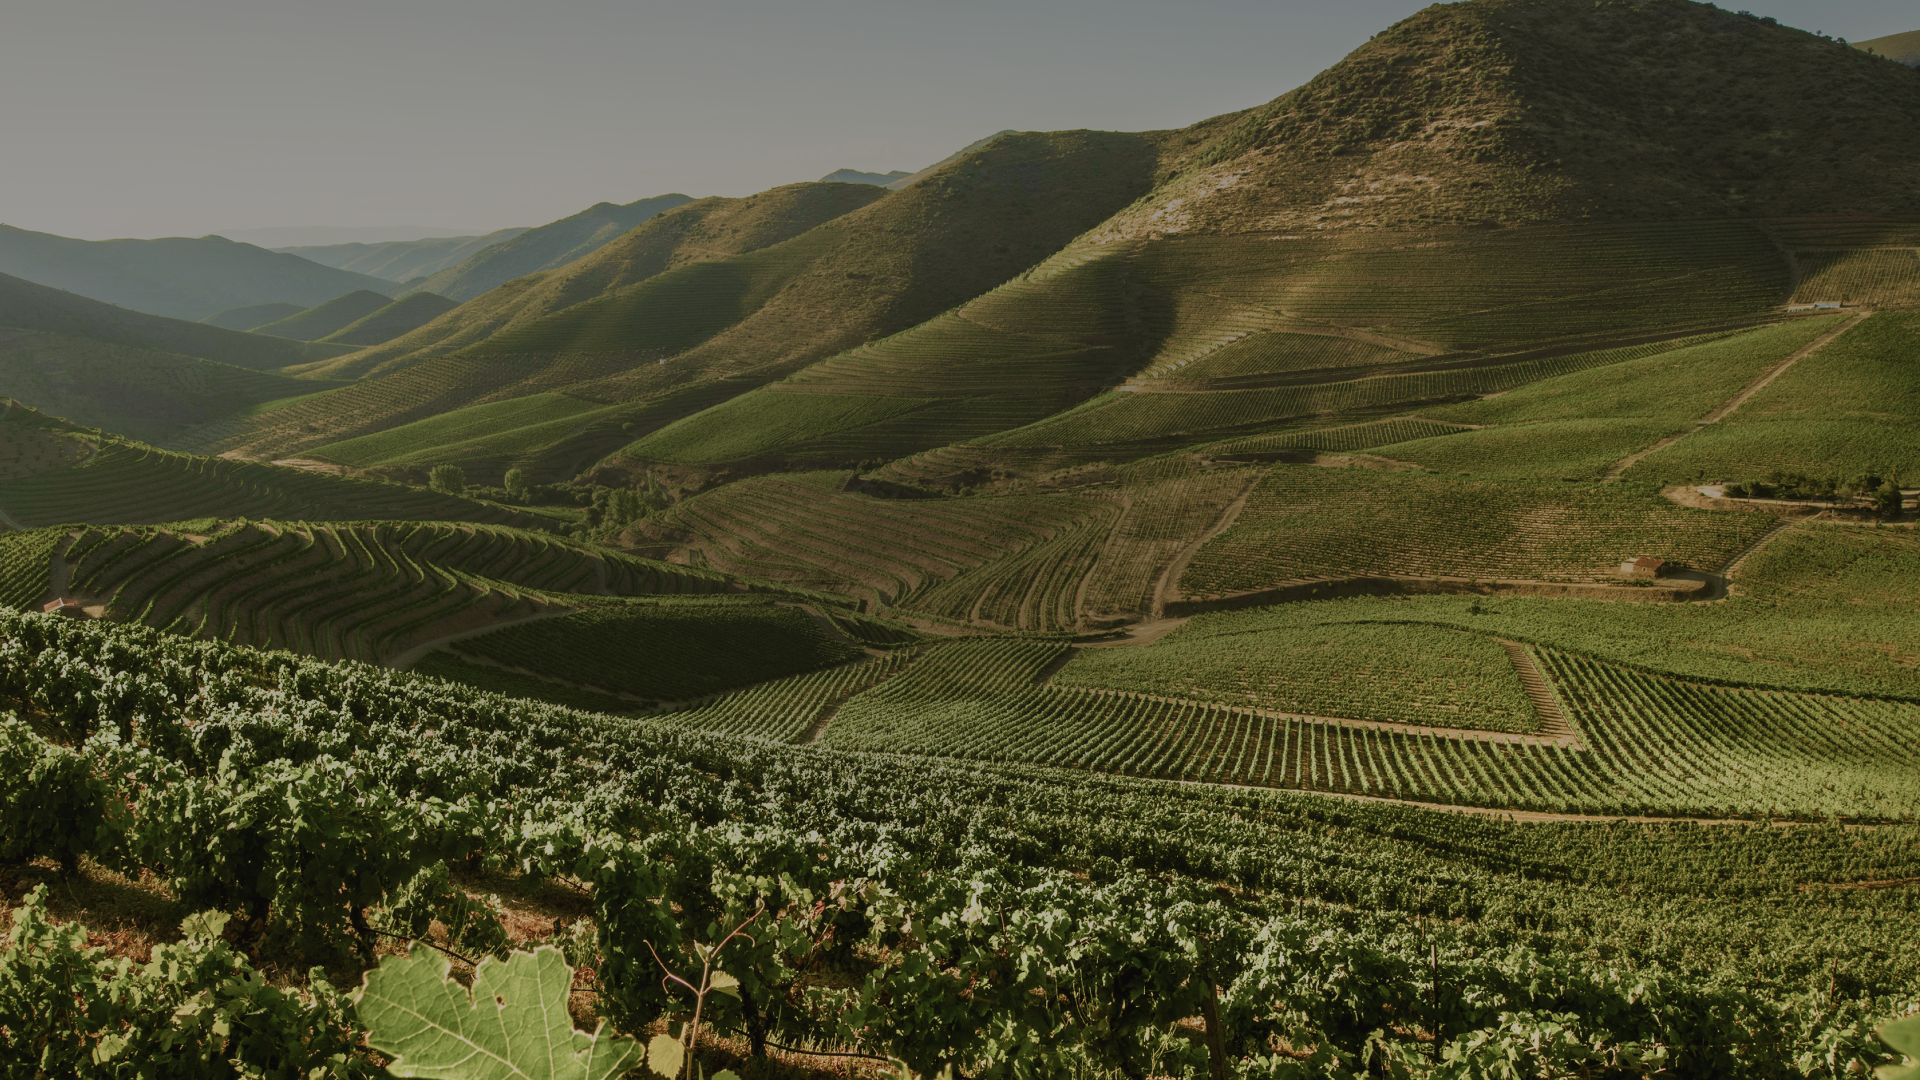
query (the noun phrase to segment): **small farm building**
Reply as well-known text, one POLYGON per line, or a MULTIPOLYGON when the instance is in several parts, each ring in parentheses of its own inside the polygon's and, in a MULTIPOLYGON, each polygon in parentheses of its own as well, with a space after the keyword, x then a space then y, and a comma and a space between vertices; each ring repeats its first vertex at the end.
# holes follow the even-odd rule
POLYGON ((88 618, 83 606, 79 601, 66 598, 59 598, 43 605, 43 612, 74 618, 88 618))
POLYGON ((1664 560, 1647 557, 1640 557, 1623 561, 1619 569, 1622 574, 1635 577, 1660 577, 1666 573, 1666 564, 1664 560))

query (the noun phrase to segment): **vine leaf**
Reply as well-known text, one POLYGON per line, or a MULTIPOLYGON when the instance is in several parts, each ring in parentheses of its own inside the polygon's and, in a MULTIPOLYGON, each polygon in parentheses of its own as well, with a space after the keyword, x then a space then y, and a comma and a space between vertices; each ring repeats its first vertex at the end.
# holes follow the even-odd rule
MULTIPOLYGON (((1920 1062, 1920 1014, 1884 1025, 1878 1033, 1883 1041, 1915 1062, 1920 1062)), ((1920 1080, 1920 1065, 1889 1065, 1880 1067, 1875 1073, 1880 1080, 1920 1080)))
POLYGON ((355 1003, 360 1020, 368 1030, 368 1045, 394 1059, 388 1068, 392 1076, 476 1080, 605 1080, 633 1069, 645 1053, 635 1040, 598 1031, 591 1035, 574 1030, 567 1006, 573 974, 558 950, 545 945, 533 953, 514 953, 505 963, 488 957, 480 963, 471 992, 448 977, 451 962, 439 953, 421 949, 405 957, 388 957, 368 975, 355 1003))

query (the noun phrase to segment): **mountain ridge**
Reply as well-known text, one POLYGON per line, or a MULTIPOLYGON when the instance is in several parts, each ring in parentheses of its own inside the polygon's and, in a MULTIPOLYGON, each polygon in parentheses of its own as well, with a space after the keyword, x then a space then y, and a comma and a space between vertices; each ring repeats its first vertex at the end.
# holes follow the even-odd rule
POLYGON ((84 241, 0 225, 0 272, 147 314, 193 321, 236 308, 272 302, 292 302, 307 307, 358 288, 391 294, 399 289, 396 283, 331 267, 219 237, 84 241))
POLYGON ((654 215, 694 200, 689 196, 676 193, 638 200, 624 205, 602 202, 563 219, 525 231, 509 239, 487 246, 458 264, 436 272, 417 284, 418 291, 432 292, 463 303, 515 278, 560 266, 588 254, 654 215))

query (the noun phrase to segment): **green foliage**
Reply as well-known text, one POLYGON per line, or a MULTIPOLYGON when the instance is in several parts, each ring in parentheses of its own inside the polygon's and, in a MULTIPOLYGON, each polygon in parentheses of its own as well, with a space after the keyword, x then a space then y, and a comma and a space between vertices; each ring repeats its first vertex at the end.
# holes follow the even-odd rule
POLYGON ((509 497, 518 500, 524 500, 528 497, 530 489, 530 482, 527 472, 523 469, 515 467, 506 471, 503 481, 503 486, 509 497))
POLYGON ((1911 1064, 1920 1061, 1920 1016, 1912 1016, 1886 1025, 1878 1031, 1883 1041, 1906 1056, 1911 1063, 1905 1066, 1883 1066, 1876 1072, 1880 1080, 1911 1080, 1916 1074, 1920 1074, 1920 1064, 1911 1064))
POLYGON ((464 470, 455 465, 436 465, 430 471, 430 489, 441 493, 456 496, 463 495, 466 489, 466 476, 464 470))
POLYGON ((638 1066, 644 1053, 638 1041, 598 1031, 590 1035, 573 1029, 566 1007, 573 975, 557 949, 543 948, 533 953, 519 953, 504 961, 482 960, 470 990, 449 977, 450 962, 442 955, 425 950, 403 958, 389 957, 369 975, 355 1002, 358 1015, 367 1028, 369 1045, 393 1058, 387 1071, 398 1077, 439 1077, 455 1080, 611 1080, 638 1066))
POLYGON ((19 860, 43 857, 57 861, 68 875, 76 871, 81 855, 109 856, 115 852, 124 826, 124 808, 114 800, 112 786, 95 775, 95 764, 88 755, 45 741, 12 715, 0 719, 0 859, 19 860))
POLYGON ((0 1060, 9 1075, 96 1078, 221 1078, 239 1075, 285 1080, 370 1078, 378 1074, 355 1052, 356 1034, 347 1019, 347 1000, 314 968, 303 991, 275 987, 219 936, 228 916, 212 911, 185 920, 183 942, 155 945, 150 963, 108 959, 105 949, 88 946, 89 930, 75 921, 58 926, 49 919, 41 885, 13 913, 0 968, 0 1060))
POLYGON ((144 761, 147 793, 139 803, 127 842, 136 864, 161 868, 173 892, 188 906, 244 910, 252 920, 269 919, 290 932, 300 948, 317 956, 340 944, 347 929, 359 934, 361 951, 371 956, 372 943, 364 911, 412 879, 424 867, 462 849, 471 826, 472 811, 440 801, 402 799, 341 762, 322 758, 306 763, 269 762, 246 773, 224 758, 218 771, 195 776, 169 764, 144 761))
POLYGON ((33 608, 47 594, 51 583, 51 556, 65 538, 62 531, 49 529, 23 532, 11 531, 0 534, 0 604, 17 609, 33 608))

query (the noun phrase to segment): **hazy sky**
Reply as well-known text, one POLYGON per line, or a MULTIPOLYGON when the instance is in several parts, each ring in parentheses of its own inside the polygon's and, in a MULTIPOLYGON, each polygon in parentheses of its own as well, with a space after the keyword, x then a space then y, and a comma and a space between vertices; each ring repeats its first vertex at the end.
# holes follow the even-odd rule
MULTIPOLYGON (((0 7, 0 223, 88 238, 203 234, 214 230, 306 225, 428 225, 480 230, 543 223, 593 204, 667 193, 740 195, 842 169, 917 169, 994 130, 1169 128, 1269 100, 1330 65, 1378 30, 1424 5, 1414 0, 247 0, 6 0, 0 7)), ((1746 0, 1753 11, 1854 41, 1920 28, 1912 0, 1746 0)))

